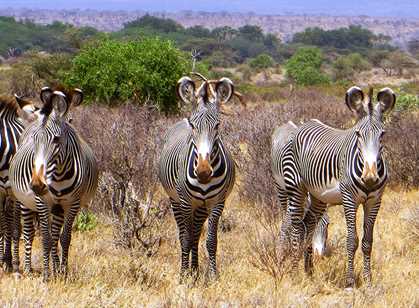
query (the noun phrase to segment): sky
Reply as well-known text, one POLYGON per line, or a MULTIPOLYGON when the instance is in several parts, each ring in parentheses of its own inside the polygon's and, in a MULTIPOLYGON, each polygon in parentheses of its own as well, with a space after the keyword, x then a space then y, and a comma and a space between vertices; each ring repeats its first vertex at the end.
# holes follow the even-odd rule
POLYGON ((317 0, 313 1, 307 0, 217 0, 117 0, 0 0, 0 8, 10 7, 15 8, 38 8, 61 9, 72 9, 77 8, 81 9, 114 10, 174 11, 190 10, 195 11, 218 11, 241 12, 253 12, 261 14, 284 14, 288 13, 303 14, 353 15, 385 16, 404 17, 419 17, 419 0, 317 0))

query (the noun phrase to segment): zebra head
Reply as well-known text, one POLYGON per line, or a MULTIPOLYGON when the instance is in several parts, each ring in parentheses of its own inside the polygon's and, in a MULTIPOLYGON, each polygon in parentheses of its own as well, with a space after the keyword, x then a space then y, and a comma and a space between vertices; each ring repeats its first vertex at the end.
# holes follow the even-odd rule
POLYGON ((382 159, 382 139, 385 133, 383 117, 385 113, 390 111, 394 108, 396 97, 393 91, 389 88, 382 88, 377 95, 377 103, 373 105, 373 89, 370 88, 368 97, 364 100, 364 94, 359 87, 351 87, 346 94, 346 103, 349 109, 357 115, 359 119, 358 123, 354 128, 354 133, 356 136, 356 141, 362 163, 362 172, 361 179, 367 187, 372 187, 379 181, 378 166, 378 161, 382 159))
POLYGON ((196 91, 195 82, 190 77, 184 77, 179 80, 177 87, 177 93, 183 102, 192 104, 193 108, 192 115, 186 120, 192 132, 192 142, 196 153, 194 165, 194 171, 199 182, 204 184, 209 183, 213 175, 213 169, 212 162, 217 154, 218 148, 216 145, 219 139, 219 127, 220 121, 219 117, 221 105, 228 102, 232 98, 234 91, 234 86, 232 81, 227 78, 211 81, 205 80, 196 91))
POLYGON ((79 105, 83 99, 83 94, 81 90, 77 89, 71 91, 66 94, 61 91, 55 91, 46 87, 41 90, 41 98, 43 105, 37 113, 37 117, 31 130, 31 143, 34 149, 32 177, 30 185, 32 190, 39 195, 43 195, 48 191, 47 184, 47 172, 60 169, 65 162, 61 158, 65 155, 67 146, 68 138, 66 138, 66 133, 69 128, 67 121, 67 115, 70 105, 79 105))
POLYGON ((36 113, 39 109, 33 102, 27 99, 23 96, 20 96, 16 94, 14 94, 15 99, 19 107, 19 111, 18 114, 25 124, 27 124, 31 122, 33 122, 36 117, 36 113))

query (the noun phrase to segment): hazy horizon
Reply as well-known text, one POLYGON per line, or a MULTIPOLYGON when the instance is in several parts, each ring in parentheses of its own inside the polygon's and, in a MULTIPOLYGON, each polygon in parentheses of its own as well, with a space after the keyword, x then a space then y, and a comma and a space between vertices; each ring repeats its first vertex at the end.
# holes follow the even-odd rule
POLYGON ((161 11, 173 12, 189 10, 194 11, 204 11, 213 12, 217 11, 240 12, 253 12, 259 14, 315 14, 338 15, 357 15, 380 16, 405 17, 419 17, 419 1, 408 0, 386 0, 380 1, 376 0, 364 1, 358 0, 346 1, 338 0, 333 2, 333 7, 330 6, 330 0, 320 0, 316 1, 302 0, 287 1, 279 0, 244 0, 240 1, 232 0, 221 0, 216 2, 207 0, 193 1, 180 0, 176 1, 162 0, 145 0, 141 1, 129 0, 92 0, 88 1, 78 0, 74 0, 70 2, 65 0, 56 0, 52 3, 48 0, 2 0, 0 3, 0 8, 8 8, 51 9, 84 9, 107 10, 128 10, 161 11))

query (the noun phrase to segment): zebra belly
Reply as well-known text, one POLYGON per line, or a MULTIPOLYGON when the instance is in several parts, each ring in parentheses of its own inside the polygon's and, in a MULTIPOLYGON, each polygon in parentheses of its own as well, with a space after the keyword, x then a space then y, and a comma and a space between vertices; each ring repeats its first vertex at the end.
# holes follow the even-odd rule
POLYGON ((334 181, 328 185, 326 186, 328 187, 313 189, 309 189, 309 192, 317 199, 323 202, 324 203, 331 205, 335 205, 343 203, 342 202, 342 197, 340 189, 340 185, 339 181, 334 181))

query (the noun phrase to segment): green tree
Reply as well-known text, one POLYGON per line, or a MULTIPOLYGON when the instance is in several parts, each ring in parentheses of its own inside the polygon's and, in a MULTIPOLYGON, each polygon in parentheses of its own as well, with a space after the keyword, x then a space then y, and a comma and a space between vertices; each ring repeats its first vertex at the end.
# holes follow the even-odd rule
POLYGON ((254 69, 266 69, 270 67, 274 66, 275 62, 270 55, 264 53, 262 54, 261 54, 255 58, 254 58, 249 61, 250 68, 251 67, 254 69))
POLYGON ((308 47, 299 48, 295 54, 287 61, 285 66, 288 76, 299 85, 312 85, 326 83, 329 81, 328 77, 320 72, 320 69, 323 61, 323 57, 320 49, 316 48, 308 47))
POLYGON ((358 53, 352 53, 345 56, 339 56, 333 64, 333 74, 335 80, 351 80, 356 74, 370 69, 371 67, 370 63, 362 56, 358 53))
POLYGON ((119 42, 112 40, 105 40, 96 45, 85 47, 73 61, 73 66, 66 83, 82 88, 88 100, 104 101, 108 104, 120 101, 131 100, 140 103, 153 103, 161 110, 166 112, 177 111, 177 102, 175 88, 177 80, 187 72, 188 60, 186 54, 175 48, 171 42, 155 38, 148 38, 138 41, 119 42))

